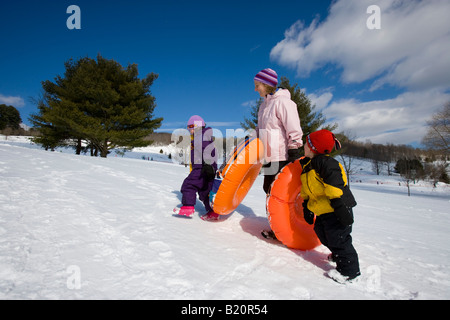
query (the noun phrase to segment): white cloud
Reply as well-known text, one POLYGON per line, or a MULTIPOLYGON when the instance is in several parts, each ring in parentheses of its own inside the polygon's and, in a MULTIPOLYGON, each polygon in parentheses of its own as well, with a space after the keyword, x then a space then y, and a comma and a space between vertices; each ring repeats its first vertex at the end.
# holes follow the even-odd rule
POLYGON ((322 20, 316 18, 309 26, 298 20, 285 33, 284 38, 271 50, 271 57, 275 62, 295 69, 299 77, 308 77, 312 72, 322 70, 328 74, 332 70, 337 71, 344 86, 348 88, 350 84, 367 83, 372 95, 387 85, 406 91, 391 99, 367 101, 349 98, 336 101, 331 89, 321 89, 308 95, 311 100, 330 122, 338 123, 340 131, 348 131, 355 135, 358 140, 370 140, 375 143, 384 143, 407 144, 421 141, 426 131, 426 122, 437 109, 442 107, 445 102, 450 100, 450 47, 450 24, 448 16, 450 9, 450 0, 337 0, 332 2, 327 16, 322 20), (370 30, 367 26, 367 21, 371 16, 366 9, 372 4, 380 7, 381 29, 370 30))
POLYGON ((25 102, 23 98, 19 97, 9 96, 5 96, 1 94, 0 95, 0 104, 4 104, 13 106, 17 108, 19 108, 25 106, 25 102))
POLYGON ((444 93, 434 89, 426 91, 404 93, 392 99, 363 102, 353 99, 344 99, 333 103, 321 110, 325 117, 332 123, 338 118, 338 131, 348 131, 355 135, 355 139, 361 141, 370 140, 375 143, 410 144, 416 142, 420 142, 424 135, 426 130, 426 121, 430 119, 432 114, 442 107, 442 101, 450 101, 450 94, 444 93))
POLYGON ((325 93, 317 94, 313 93, 308 95, 308 97, 311 101, 311 104, 316 106, 316 110, 320 110, 326 107, 329 103, 333 97, 333 94, 330 92, 323 92, 325 93))
POLYGON ((450 2, 446 0, 428 0, 424 1, 412 0, 338 0, 332 4, 327 18, 321 23, 317 18, 307 27, 299 20, 285 32, 285 38, 272 49, 270 57, 280 64, 296 68, 299 76, 308 76, 311 72, 332 63, 343 70, 341 78, 344 83, 357 83, 377 77, 379 78, 372 88, 376 89, 383 84, 387 84, 416 89, 426 89, 438 86, 450 87, 450 37, 450 26, 448 15, 450 11, 450 2), (381 30, 368 30, 366 23, 370 15, 366 11, 368 6, 375 3, 381 8, 381 30))
POLYGON ((241 103, 241 106, 244 107, 249 108, 255 106, 257 104, 257 100, 251 100, 241 103))

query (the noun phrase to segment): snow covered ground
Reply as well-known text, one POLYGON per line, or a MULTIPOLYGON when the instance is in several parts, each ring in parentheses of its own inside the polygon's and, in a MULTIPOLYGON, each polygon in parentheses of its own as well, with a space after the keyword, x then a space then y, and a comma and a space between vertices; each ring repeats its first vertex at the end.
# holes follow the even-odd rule
POLYGON ((436 189, 425 183, 412 185, 412 196, 408 198, 406 188, 398 177, 374 176, 363 166, 359 174, 353 177, 352 189, 358 202, 355 212, 354 243, 359 255, 362 275, 357 283, 340 285, 323 275, 334 266, 326 261, 328 250, 322 246, 307 252, 291 250, 276 242, 264 240, 260 235, 261 230, 268 227, 264 204, 265 198, 260 177, 236 211, 218 223, 206 223, 199 218, 205 211, 199 201, 195 209, 199 212, 191 220, 172 216, 172 209, 181 203, 180 187, 189 169, 167 161, 143 161, 142 156, 154 156, 156 160, 164 159, 164 155, 159 154, 160 147, 127 154, 123 157, 111 155, 106 159, 75 155, 71 152, 47 152, 19 139, 0 137, 0 299, 159 299, 226 300, 259 299, 450 299, 450 187, 441 183, 436 189))

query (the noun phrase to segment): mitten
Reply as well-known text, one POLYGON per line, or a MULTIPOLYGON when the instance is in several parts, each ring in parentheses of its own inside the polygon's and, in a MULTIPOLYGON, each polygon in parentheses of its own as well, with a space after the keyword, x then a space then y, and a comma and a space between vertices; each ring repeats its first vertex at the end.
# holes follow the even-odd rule
POLYGON ((331 204, 338 219, 342 225, 347 226, 352 225, 354 221, 352 209, 347 207, 344 202, 341 198, 337 198, 335 199, 331 199, 331 204))
POLYGON ((303 201, 303 212, 304 218, 307 223, 311 225, 314 224, 314 213, 311 212, 307 207, 307 205, 308 201, 303 201))
POLYGON ((301 156, 301 150, 299 149, 289 149, 288 152, 288 162, 292 162, 300 158, 301 156))
POLYGON ((207 181, 211 181, 214 180, 215 176, 215 171, 213 167, 211 165, 204 163, 202 167, 202 168, 201 172, 203 176, 204 176, 207 181))

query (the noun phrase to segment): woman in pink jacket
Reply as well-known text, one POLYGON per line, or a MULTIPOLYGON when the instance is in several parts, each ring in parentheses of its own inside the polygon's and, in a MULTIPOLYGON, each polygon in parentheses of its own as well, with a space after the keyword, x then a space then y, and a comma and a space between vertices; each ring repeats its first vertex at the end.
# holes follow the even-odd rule
POLYGON ((281 88, 277 89, 278 77, 275 71, 271 69, 264 69, 257 74, 254 79, 255 89, 264 100, 259 109, 258 118, 257 134, 264 144, 265 150, 265 162, 263 169, 265 178, 263 187, 266 194, 270 192, 270 187, 277 173, 288 163, 300 157, 300 152, 299 148, 303 146, 302 137, 303 133, 301 127, 296 103, 291 100, 291 96, 289 91, 281 88))
MULTIPOLYGON (((280 88, 277 89, 278 79, 278 75, 274 70, 267 68, 259 72, 254 78, 255 89, 264 100, 259 109, 258 118, 257 134, 264 144, 265 150, 265 162, 263 166, 264 180, 263 188, 267 195, 270 191, 270 187, 275 177, 284 166, 289 163, 300 157, 300 149, 303 145, 302 138, 303 133, 301 127, 296 103, 291 100, 291 96, 288 90, 280 88)), ((263 236, 268 237, 274 237, 273 231, 263 231, 263 236)))

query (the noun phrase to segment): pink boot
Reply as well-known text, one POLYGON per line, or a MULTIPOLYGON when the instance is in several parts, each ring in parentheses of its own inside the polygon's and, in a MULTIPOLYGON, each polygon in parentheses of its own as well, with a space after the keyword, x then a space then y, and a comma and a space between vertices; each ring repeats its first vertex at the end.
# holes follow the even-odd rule
POLYGON ((213 211, 211 211, 201 217, 202 220, 207 221, 218 221, 219 219, 219 214, 218 214, 213 211))
POLYGON ((192 206, 183 206, 180 208, 176 208, 172 211, 175 213, 182 216, 190 217, 194 214, 195 210, 196 209, 192 206))

